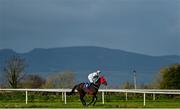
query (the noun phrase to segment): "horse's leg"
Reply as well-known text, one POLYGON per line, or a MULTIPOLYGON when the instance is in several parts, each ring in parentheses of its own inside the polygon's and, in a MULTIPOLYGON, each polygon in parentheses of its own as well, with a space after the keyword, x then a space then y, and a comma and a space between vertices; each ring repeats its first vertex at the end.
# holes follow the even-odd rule
POLYGON ((94 97, 95 99, 94 94, 92 100, 88 105, 88 106, 92 104, 94 101, 94 97))
POLYGON ((83 105, 85 106, 86 104, 85 100, 83 99, 85 95, 85 93, 81 92, 80 95, 80 99, 83 105))
POLYGON ((85 107, 86 103, 82 96, 80 96, 80 99, 83 105, 84 105, 85 107))
POLYGON ((94 96, 95 100, 93 104, 93 106, 94 106, 97 100, 97 96, 95 94, 94 96))

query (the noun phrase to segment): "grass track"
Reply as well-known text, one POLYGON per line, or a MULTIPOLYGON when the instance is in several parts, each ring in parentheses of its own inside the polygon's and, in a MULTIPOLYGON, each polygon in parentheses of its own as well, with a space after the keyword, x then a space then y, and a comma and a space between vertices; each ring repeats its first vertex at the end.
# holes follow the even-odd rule
MULTIPOLYGON (((61 93, 28 93, 28 104, 25 104, 25 93, 20 92, 13 92, 7 93, 9 92, 5 93, 0 93, 0 108, 85 108, 81 103, 78 95, 68 96, 67 97, 67 104, 65 105, 61 97, 61 93)), ((128 94, 128 101, 125 101, 125 97, 124 94, 114 93, 107 93, 105 96, 105 104, 102 104, 101 98, 101 94, 98 95, 98 100, 96 104, 95 108, 145 108, 180 108, 180 100, 179 96, 173 97, 166 96, 160 95, 156 96, 156 100, 154 101, 152 100, 152 96, 150 95, 146 96, 147 100, 146 101, 146 106, 143 106, 143 98, 142 94, 128 94)), ((87 96, 85 98, 86 101, 90 101, 91 99, 91 97, 87 96)), ((85 107, 87 108, 91 108, 94 106, 88 106, 90 107, 85 107)))
MULTIPOLYGON (((0 108, 84 108, 80 102, 78 101, 76 102, 67 102, 67 104, 64 104, 64 102, 28 102, 28 104, 25 104, 25 102, 0 102, 0 108)), ((102 102, 97 102, 95 107, 98 108, 143 108, 143 101, 138 101, 130 100, 128 101, 123 101, 109 102, 105 102, 105 104, 100 103, 102 102)), ((156 100, 158 101, 147 101, 145 107, 150 108, 148 107, 155 108, 180 108, 180 101, 160 101, 156 100)), ((94 106, 89 106, 90 108, 94 106)))

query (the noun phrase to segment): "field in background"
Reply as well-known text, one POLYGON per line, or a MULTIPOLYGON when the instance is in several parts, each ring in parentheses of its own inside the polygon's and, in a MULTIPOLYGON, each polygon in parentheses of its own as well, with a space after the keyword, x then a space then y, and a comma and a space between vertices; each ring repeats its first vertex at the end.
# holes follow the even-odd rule
MULTIPOLYGON (((35 108, 49 108, 47 107, 56 108, 83 108, 78 95, 67 96, 67 105, 66 103, 65 105, 63 100, 62 102, 61 93, 38 92, 29 92, 28 95, 28 104, 25 104, 25 93, 19 92, 1 92, 0 95, 0 108, 6 108, 4 107, 13 108, 17 108, 19 107, 24 108, 28 107, 35 108)), ((123 93, 105 93, 105 104, 102 104, 101 94, 99 92, 98 96, 98 100, 95 107, 100 108, 123 108, 130 107, 128 108, 144 107, 143 105, 143 95, 141 94, 128 94, 128 101, 125 100, 125 94, 123 93)), ((146 105, 145 107, 154 107, 165 108, 170 107, 168 108, 179 107, 180 109, 180 96, 178 95, 173 95, 175 96, 169 95, 156 95, 156 99, 154 102, 152 98, 153 98, 151 94, 148 94, 146 97, 146 105)), ((91 99, 91 97, 86 95, 85 100, 89 102, 91 99)), ((88 106, 91 107, 93 106, 88 106)))

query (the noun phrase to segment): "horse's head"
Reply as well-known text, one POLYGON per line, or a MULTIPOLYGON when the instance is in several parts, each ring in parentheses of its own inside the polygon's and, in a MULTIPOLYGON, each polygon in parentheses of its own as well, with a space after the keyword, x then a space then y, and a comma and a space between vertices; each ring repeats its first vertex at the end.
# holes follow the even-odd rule
POLYGON ((108 85, 107 84, 107 82, 105 78, 103 77, 105 76, 100 76, 99 80, 100 78, 100 84, 108 85))

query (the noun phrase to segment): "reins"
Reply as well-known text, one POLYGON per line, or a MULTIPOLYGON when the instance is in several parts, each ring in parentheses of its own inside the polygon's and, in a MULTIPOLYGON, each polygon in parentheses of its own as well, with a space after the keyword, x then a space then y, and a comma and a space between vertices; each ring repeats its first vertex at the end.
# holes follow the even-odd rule
POLYGON ((97 86, 94 84, 92 84, 93 87, 97 89, 99 89, 98 86, 97 86))

